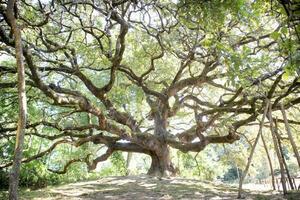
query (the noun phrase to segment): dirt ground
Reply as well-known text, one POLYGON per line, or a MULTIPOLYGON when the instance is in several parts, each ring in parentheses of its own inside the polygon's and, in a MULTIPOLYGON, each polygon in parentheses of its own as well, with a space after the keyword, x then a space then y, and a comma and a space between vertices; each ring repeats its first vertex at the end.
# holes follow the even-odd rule
MULTIPOLYGON (((48 187, 44 189, 32 191, 28 190, 21 192, 21 199, 24 200, 30 199, 37 200, 113 200, 171 200, 175 199, 186 200, 194 199, 201 200, 218 200, 222 199, 227 200, 236 199, 237 191, 235 187, 203 181, 179 178, 161 179, 144 176, 130 176, 126 177, 107 177, 97 180, 80 182, 58 186, 48 187)), ((270 199, 274 200, 277 199, 279 200, 284 198, 279 193, 267 191, 253 191, 247 190, 245 193, 245 199, 263 200, 270 199)), ((290 195, 288 199, 300 200, 300 196, 299 193, 290 195)), ((7 194, 2 193, 2 198, 0 192, 0 199, 4 199, 7 194)))

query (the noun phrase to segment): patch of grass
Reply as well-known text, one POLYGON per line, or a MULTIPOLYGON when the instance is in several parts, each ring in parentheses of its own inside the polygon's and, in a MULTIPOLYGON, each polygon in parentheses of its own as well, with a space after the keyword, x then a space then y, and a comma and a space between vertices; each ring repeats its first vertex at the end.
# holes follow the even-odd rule
POLYGON ((268 200, 271 198, 263 195, 257 195, 255 198, 255 200, 268 200))
POLYGON ((288 193, 286 197, 287 197, 288 200, 299 200, 300 198, 300 191, 292 191, 288 193))

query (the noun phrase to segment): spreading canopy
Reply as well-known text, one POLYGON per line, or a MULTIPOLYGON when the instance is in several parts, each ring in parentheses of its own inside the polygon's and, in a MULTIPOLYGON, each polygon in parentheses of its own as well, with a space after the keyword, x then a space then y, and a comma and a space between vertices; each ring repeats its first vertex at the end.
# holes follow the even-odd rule
MULTIPOLYGON (((199 152, 212 143, 233 143, 240 138, 239 128, 250 125, 262 114, 266 99, 271 99, 272 110, 280 110, 280 103, 287 109, 292 108, 300 102, 298 93, 300 85, 296 71, 299 56, 295 29, 290 29, 284 19, 283 11, 279 3, 276 10, 270 10, 271 2, 242 0, 226 1, 204 1, 200 3, 185 0, 179 1, 150 0, 136 1, 121 0, 107 1, 31 1, 21 0, 15 14, 22 26, 23 52, 26 65, 26 79, 29 109, 27 135, 45 140, 53 141, 51 145, 35 155, 27 157, 22 161, 27 162, 52 153, 59 145, 66 143, 78 147, 90 142, 107 146, 107 151, 102 155, 96 157, 96 152, 90 152, 87 157, 73 159, 67 162, 63 169, 51 170, 63 174, 73 162, 85 162, 90 170, 95 169, 98 162, 104 161, 115 151, 137 152, 151 155, 152 163, 149 172, 176 172, 169 158, 169 146, 184 152, 192 151, 199 152)), ((14 137, 16 128, 15 101, 16 86, 13 42, 10 25, 7 19, 5 1, 0 6, 0 50, 1 54, 0 79, 1 107, 0 114, 0 139, 4 141, 14 137)), ((2 163, 1 168, 11 166, 11 161, 2 163)), ((300 123, 290 119, 290 123, 300 123)))

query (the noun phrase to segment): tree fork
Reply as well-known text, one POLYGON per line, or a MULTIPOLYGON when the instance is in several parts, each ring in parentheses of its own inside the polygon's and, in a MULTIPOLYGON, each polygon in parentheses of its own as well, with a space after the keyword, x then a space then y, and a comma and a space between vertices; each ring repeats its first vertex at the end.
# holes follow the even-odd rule
MULTIPOLYGON (((167 109, 163 106, 158 106, 156 109, 158 110, 153 113, 154 115, 154 122, 155 126, 154 131, 154 135, 158 137, 157 142, 159 143, 155 145, 155 149, 150 155, 152 160, 151 162, 151 166, 148 171, 148 175, 157 176, 161 176, 159 177, 166 176, 175 175, 176 171, 171 161, 170 156, 170 152, 167 142, 166 144, 167 131, 168 121, 167 123, 168 114, 167 109)), ((161 103, 163 102, 158 102, 161 103)))

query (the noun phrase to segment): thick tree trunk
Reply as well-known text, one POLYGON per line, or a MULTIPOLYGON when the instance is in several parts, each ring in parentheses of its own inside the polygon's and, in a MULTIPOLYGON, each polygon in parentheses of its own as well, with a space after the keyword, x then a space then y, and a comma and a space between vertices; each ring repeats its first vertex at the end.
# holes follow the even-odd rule
POLYGON ((154 131, 154 135, 158 138, 157 142, 160 143, 153 149, 155 149, 151 155, 150 155, 152 160, 150 169, 148 171, 148 175, 155 176, 161 176, 159 177, 166 176, 175 175, 176 171, 171 161, 170 156, 170 151, 168 145, 166 144, 165 137, 167 133, 167 112, 163 112, 165 111, 162 107, 158 112, 155 113, 154 118, 154 122, 155 126, 154 131))
POLYGON ((271 159, 266 143, 264 139, 263 134, 261 136, 264 148, 265 149, 269 164, 271 175, 271 179, 273 190, 276 190, 275 181, 274 172, 271 159))
POLYGON ((247 174, 253 157, 255 149, 259 140, 260 135, 261 135, 265 118, 268 110, 269 104, 269 100, 266 100, 266 103, 264 113, 261 120, 260 125, 257 136, 252 147, 250 154, 248 158, 248 162, 247 163, 244 171, 241 176, 239 180, 239 187, 238 194, 238 198, 242 198, 242 188, 243 182, 247 174))
POLYGON ((21 37, 21 32, 17 25, 17 23, 14 15, 14 11, 15 1, 13 0, 9 0, 7 4, 7 13, 6 13, 13 31, 14 38, 15 44, 16 59, 18 76, 18 93, 19 113, 18 126, 16 134, 16 140, 14 156, 13 163, 10 175, 9 182, 9 200, 18 200, 18 188, 20 169, 21 164, 23 147, 25 131, 26 123, 27 103, 26 103, 25 80, 25 72, 23 60, 22 44, 21 37))
POLYGON ((170 159, 168 146, 167 148, 167 146, 161 150, 163 151, 158 156, 156 152, 154 152, 150 155, 152 160, 151 165, 149 169, 147 174, 153 176, 165 177, 172 176, 176 175, 176 171, 170 159))

